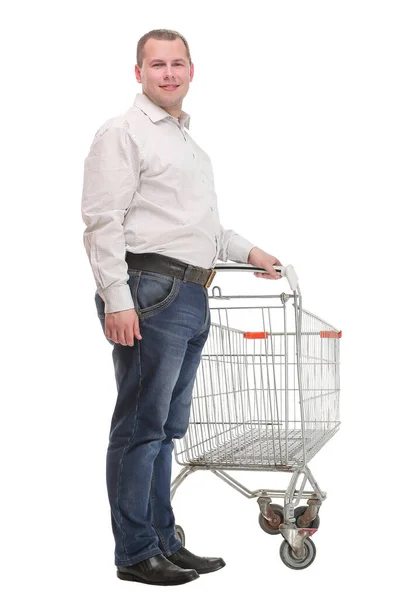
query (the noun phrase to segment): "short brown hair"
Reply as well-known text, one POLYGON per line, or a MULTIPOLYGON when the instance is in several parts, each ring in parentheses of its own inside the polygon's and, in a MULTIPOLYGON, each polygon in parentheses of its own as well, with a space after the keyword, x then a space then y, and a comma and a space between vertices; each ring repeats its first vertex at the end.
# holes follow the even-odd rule
POLYGON ((137 64, 141 69, 143 62, 143 52, 145 43, 150 39, 165 40, 172 41, 178 38, 182 40, 186 48, 187 54, 189 61, 189 65, 191 65, 191 59, 189 47, 187 42, 183 35, 174 30, 162 29, 157 29, 149 32, 142 36, 139 40, 137 44, 137 64))

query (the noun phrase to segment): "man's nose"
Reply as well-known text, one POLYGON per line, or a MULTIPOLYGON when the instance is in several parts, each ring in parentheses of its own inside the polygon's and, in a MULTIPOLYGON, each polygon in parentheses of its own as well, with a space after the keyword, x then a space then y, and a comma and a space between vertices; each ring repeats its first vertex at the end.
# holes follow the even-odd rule
POLYGON ((164 76, 165 78, 169 78, 173 77, 173 70, 171 65, 166 65, 164 71, 164 76))

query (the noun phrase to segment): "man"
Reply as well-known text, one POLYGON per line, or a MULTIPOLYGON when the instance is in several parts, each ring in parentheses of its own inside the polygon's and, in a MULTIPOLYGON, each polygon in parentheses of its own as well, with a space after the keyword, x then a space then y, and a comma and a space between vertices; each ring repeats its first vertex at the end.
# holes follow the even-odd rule
POLYGON ((115 543, 115 560, 118 578, 156 585, 177 585, 224 567, 222 558, 199 557, 186 550, 175 536, 174 517, 170 501, 171 461, 174 438, 182 438, 188 426, 192 390, 200 356, 210 328, 210 314, 207 291, 216 259, 247 262, 265 269, 267 278, 280 278, 272 266, 281 262, 231 230, 226 230, 220 225, 210 159, 188 134, 189 116, 181 107, 195 73, 187 42, 179 33, 167 30, 153 30, 138 40, 136 78, 143 88, 126 114, 108 120, 97 132, 85 162, 82 211, 85 224, 84 241, 97 286, 95 301, 105 335, 113 346, 113 357, 118 394, 112 419, 107 457, 107 484, 115 543))

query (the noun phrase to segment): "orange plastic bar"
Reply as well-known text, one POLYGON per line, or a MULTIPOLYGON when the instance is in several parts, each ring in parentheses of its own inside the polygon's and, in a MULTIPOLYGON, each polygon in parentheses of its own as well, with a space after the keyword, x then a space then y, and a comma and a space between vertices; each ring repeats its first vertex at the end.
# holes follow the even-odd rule
POLYGON ((264 339, 268 338, 268 332, 246 332, 242 335, 244 335, 244 338, 251 339, 264 339))
POLYGON ((342 331, 337 332, 333 331, 320 331, 320 337, 323 338, 341 338, 342 336, 342 331))

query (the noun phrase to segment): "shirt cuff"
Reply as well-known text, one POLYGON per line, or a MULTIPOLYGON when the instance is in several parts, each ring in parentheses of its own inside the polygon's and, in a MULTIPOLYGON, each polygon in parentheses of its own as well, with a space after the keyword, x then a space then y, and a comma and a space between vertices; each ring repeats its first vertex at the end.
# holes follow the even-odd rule
POLYGON ((231 237, 229 244, 228 251, 228 259, 240 263, 248 264, 248 257, 250 252, 256 245, 253 243, 237 234, 231 237))
POLYGON ((108 288, 104 290, 96 290, 105 303, 105 313, 118 312, 130 309, 135 308, 132 297, 130 288, 128 284, 124 285, 120 285, 108 288))

